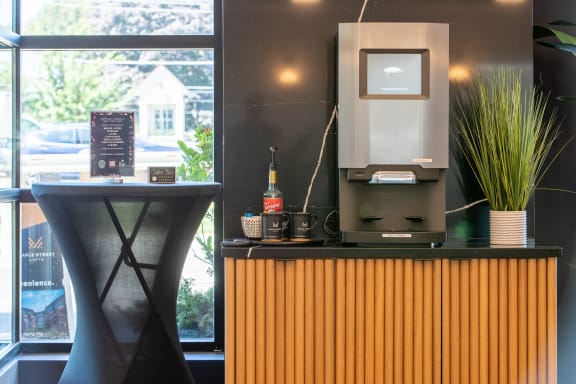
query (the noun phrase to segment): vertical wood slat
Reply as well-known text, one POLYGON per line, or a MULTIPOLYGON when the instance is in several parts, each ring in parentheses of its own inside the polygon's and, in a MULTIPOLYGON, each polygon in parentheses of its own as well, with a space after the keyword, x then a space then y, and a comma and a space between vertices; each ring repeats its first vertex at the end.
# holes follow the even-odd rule
POLYGON ((276 315, 275 307, 276 299, 275 289, 276 279, 276 265, 275 260, 270 259, 265 261, 265 265, 266 275, 265 279, 266 291, 266 324, 265 328, 266 340, 266 383, 275 382, 276 374, 276 341, 275 343, 276 315))
POLYGON ((488 354, 488 370, 489 383, 498 383, 499 373, 499 353, 498 355, 499 339, 498 335, 499 327, 499 288, 498 259, 490 259, 488 262, 488 285, 488 297, 489 301, 488 306, 488 354))
POLYGON ((519 337, 518 350, 518 364, 519 384, 527 384, 528 380, 528 295, 528 259, 518 260, 518 333, 519 337))
POLYGON ((403 299, 404 311, 403 322, 404 332, 403 336, 404 358, 403 365, 404 363, 403 382, 406 383, 413 383, 413 371, 414 345, 413 346, 414 323, 414 260, 410 259, 404 260, 404 286, 403 299))
POLYGON ((547 379, 547 326, 547 312, 548 308, 546 303, 547 299, 547 270, 546 259, 541 258, 536 260, 537 266, 537 331, 537 371, 538 369, 537 380, 538 383, 546 383, 547 379))
POLYGON ((285 304, 284 318, 285 326, 285 384, 295 384, 295 304, 295 281, 296 277, 295 272, 295 261, 285 262, 285 294, 284 298, 285 304))
POLYGON ((519 344, 518 331, 518 310, 519 306, 518 293, 519 289, 518 268, 518 259, 510 259, 508 263, 508 337, 508 365, 509 369, 507 382, 513 383, 518 381, 519 376, 518 371, 519 364, 518 357, 518 348, 519 344))
POLYGON ((314 380, 310 383, 315 383, 320 384, 324 383, 325 375, 325 366, 324 362, 325 356, 324 340, 325 316, 323 304, 327 298, 326 298, 324 290, 324 260, 314 260, 314 287, 315 299, 314 307, 315 311, 314 316, 314 354, 312 355, 314 359, 314 380))
POLYGON ((356 281, 356 264, 354 259, 348 259, 346 262, 346 278, 345 282, 340 282, 345 284, 345 308, 344 312, 345 320, 345 349, 346 353, 345 360, 346 369, 345 378, 345 382, 348 384, 354 383, 355 377, 355 346, 355 338, 356 326, 355 322, 356 316, 354 308, 355 308, 355 301, 356 297, 355 293, 356 281))
POLYGON ((314 267, 314 260, 308 259, 304 261, 305 265, 304 269, 305 283, 305 300, 299 305, 304 305, 305 317, 305 353, 306 357, 304 365, 304 381, 301 383, 314 383, 314 368, 315 363, 314 358, 315 350, 314 346, 315 340, 315 287, 314 280, 315 276, 314 267))
POLYGON ((537 361, 537 285, 537 259, 528 259, 527 283, 527 306, 528 310, 527 327, 528 331, 527 336, 528 352, 527 359, 527 374, 528 384, 537 384, 537 372, 538 368, 537 361))
POLYGON ((432 372, 434 384, 441 384, 442 356, 442 317, 442 267, 441 260, 435 260, 433 263, 432 279, 433 299, 434 300, 433 307, 433 352, 432 356, 433 362, 432 361, 433 372, 432 372))
POLYGON ((441 383, 451 383, 451 349, 450 344, 452 339, 451 336, 451 302, 450 297, 451 289, 450 282, 451 284, 450 275, 450 260, 445 259, 441 261, 442 265, 442 278, 441 285, 442 283, 441 292, 442 298, 441 315, 442 329, 441 336, 442 334, 441 347, 442 351, 440 355, 444 357, 442 360, 442 372, 441 383))
POLYGON ((296 383, 304 383, 305 364, 306 355, 305 336, 305 326, 306 322, 305 317, 305 306, 300 304, 305 302, 306 297, 305 280, 305 263, 304 259, 295 260, 296 276, 295 321, 295 379, 296 383))
POLYGON ((557 384, 557 306, 556 308, 557 298, 556 284, 557 278, 557 262, 556 258, 549 258, 546 265, 547 273, 547 330, 548 360, 548 384, 557 384))
POLYGON ((375 287, 375 259, 367 259, 365 262, 365 297, 365 324, 363 337, 365 341, 364 344, 364 382, 369 383, 375 383, 375 373, 374 375, 376 353, 375 352, 375 298, 376 294, 375 287))
POLYGON ((361 259, 357 259, 355 263, 355 306, 349 309, 356 314, 355 319, 355 361, 354 365, 355 375, 355 383, 364 383, 365 371, 364 372, 365 348, 365 313, 366 309, 365 304, 366 289, 365 284, 365 278, 366 272, 365 267, 367 260, 361 259))
POLYGON ((374 325, 374 380, 375 384, 385 384, 385 367, 384 363, 385 359, 385 350, 386 346, 385 331, 386 318, 385 307, 385 296, 386 292, 385 287, 385 260, 376 260, 375 265, 374 288, 375 292, 374 305, 375 309, 374 318, 375 316, 374 325))
POLYGON ((395 262, 391 259, 384 260, 385 268, 385 308, 384 343, 384 363, 385 383, 393 383, 394 377, 394 306, 395 296, 394 287, 395 285, 394 280, 395 262))
POLYGON ((285 292, 285 273, 286 267, 284 262, 278 262, 275 266, 275 284, 274 291, 276 296, 275 301, 275 373, 275 384, 285 384, 285 361, 286 357, 285 352, 286 347, 285 340, 285 292))
POLYGON ((225 337, 225 382, 229 384, 235 384, 235 375, 236 369, 235 365, 236 333, 235 315, 236 295, 236 279, 235 268, 236 264, 234 259, 225 259, 224 264, 225 272, 225 330, 226 328, 225 337))
POLYGON ((460 366, 459 375, 457 382, 461 384, 468 384, 470 381, 470 260, 462 260, 460 263, 459 279, 460 293, 460 309, 459 313, 460 333, 460 346, 459 350, 460 358, 460 366))
POLYGON ((335 327, 336 335, 335 333, 336 345, 335 359, 336 375, 335 373, 336 384, 344 384, 346 381, 346 315, 346 295, 345 297, 346 288, 344 284, 346 280, 346 267, 347 261, 343 259, 338 259, 336 262, 336 281, 335 288, 336 296, 335 327))
MULTIPOLYGON (((414 322, 413 327, 414 333, 413 346, 413 380, 414 384, 423 384, 424 380, 424 340, 424 312, 425 308, 424 295, 424 264, 420 262, 416 262, 414 265, 414 276, 413 280, 414 288, 414 322)), ((428 351, 429 355, 431 357, 430 351, 428 351)))
POLYGON ((247 262, 245 270, 246 276, 245 280, 246 286, 246 298, 250 298, 245 301, 246 316, 245 325, 246 331, 245 344, 245 351, 246 355, 245 359, 246 369, 246 383, 254 383, 256 379, 256 363, 255 359, 256 355, 256 287, 256 272, 255 263, 247 262))
POLYGON ((480 384, 480 297, 480 259, 470 259, 469 280, 469 330, 470 350, 469 355, 470 361, 469 376, 470 384, 480 384))
POLYGON ((451 370, 449 383, 454 384, 460 384, 460 372, 461 362, 460 347, 461 343, 460 326, 461 322, 460 317, 460 305, 462 304, 460 300, 460 274, 458 270, 458 266, 451 262, 450 267, 450 284, 451 288, 450 293, 450 362, 451 370))
POLYGON ((235 382, 238 384, 245 384, 246 360, 245 352, 246 340, 246 326, 245 321, 246 315, 245 304, 247 299, 246 296, 246 261, 242 260, 237 260, 236 265, 236 301, 235 299, 236 307, 236 322, 235 327, 237 331, 236 334, 236 350, 235 354, 236 362, 236 367, 235 382))
POLYGON ((499 291, 498 300, 499 300, 498 307, 498 371, 499 383, 507 383, 508 379, 508 319, 509 315, 508 310, 508 259, 498 259, 498 293, 499 291))
POLYGON ((325 384, 335 384, 335 336, 335 302, 333 294, 336 281, 335 276, 335 260, 326 260, 324 267, 324 289, 325 293, 324 310, 324 335, 324 348, 325 358, 324 362, 325 368, 325 384))
POLYGON ((404 296, 404 261, 400 259, 394 259, 394 266, 394 337, 393 343, 394 347, 394 354, 393 358, 394 362, 394 384, 405 384, 403 376, 404 342, 403 338, 404 334, 404 330, 403 326, 404 320, 404 314, 403 309, 404 301, 402 300, 404 296))

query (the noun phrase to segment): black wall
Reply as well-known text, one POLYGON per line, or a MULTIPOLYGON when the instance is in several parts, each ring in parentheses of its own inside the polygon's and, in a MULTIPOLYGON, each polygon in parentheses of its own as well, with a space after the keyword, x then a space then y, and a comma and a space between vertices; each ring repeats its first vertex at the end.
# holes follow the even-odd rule
MULTIPOLYGON (((261 196, 267 185, 268 146, 278 145, 279 185, 285 196, 285 210, 299 210, 303 206, 308 186, 317 161, 325 128, 336 102, 337 29, 340 22, 356 22, 360 16, 362 0, 319 0, 307 4, 302 0, 227 0, 224 8, 224 238, 242 236, 240 217, 249 205, 254 211, 261 212, 261 196), (299 72, 300 82, 290 85, 282 85, 277 81, 278 71, 288 66, 299 72)), ((501 0, 368 0, 362 22, 441 22, 450 24, 450 60, 452 65, 463 65, 473 70, 513 64, 524 69, 527 84, 531 84, 533 52, 531 35, 532 23, 532 1, 506 3, 501 0)), ((330 129, 325 152, 313 189, 308 208, 322 219, 337 206, 337 124, 330 129)), ((478 208, 448 216, 449 237, 486 236, 486 208, 478 208)), ((452 168, 448 175, 447 209, 457 208, 480 197, 468 186, 461 188, 452 168)), ((313 236, 327 238, 318 225, 313 236)))
MULTIPOLYGON (((563 254, 558 263, 558 327, 559 383, 573 383, 576 379, 576 364, 574 364, 574 353, 576 349, 576 268, 575 264, 576 216, 576 179, 575 175, 576 151, 576 141, 572 141, 554 163, 541 184, 542 187, 567 189, 574 193, 539 190, 536 194, 536 234, 539 241, 551 244, 557 244, 563 247, 563 254)), ((544 89, 551 92, 552 97, 559 95, 569 95, 576 96, 576 57, 571 55, 535 45, 534 54, 534 67, 535 83, 540 83, 544 89)), ((534 23, 538 25, 555 20, 562 19, 576 21, 576 2, 572 0, 534 0, 534 23)), ((576 135, 576 101, 572 102, 554 102, 563 117, 563 135, 557 146, 558 149, 570 138, 576 135)), ((576 35, 576 27, 566 31, 576 35)))

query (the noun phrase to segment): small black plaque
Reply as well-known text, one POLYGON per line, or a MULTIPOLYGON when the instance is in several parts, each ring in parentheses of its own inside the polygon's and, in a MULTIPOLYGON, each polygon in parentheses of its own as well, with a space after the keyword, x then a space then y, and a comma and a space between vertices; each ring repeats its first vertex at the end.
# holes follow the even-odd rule
POLYGON ((149 183, 176 183, 176 167, 148 167, 148 179, 149 183))

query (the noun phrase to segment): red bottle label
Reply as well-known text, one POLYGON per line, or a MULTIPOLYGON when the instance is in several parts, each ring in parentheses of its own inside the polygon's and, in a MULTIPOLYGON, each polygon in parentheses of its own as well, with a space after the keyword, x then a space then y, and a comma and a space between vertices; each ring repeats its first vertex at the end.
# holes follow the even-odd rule
POLYGON ((270 212, 281 212, 283 209, 283 199, 281 198, 264 198, 263 201, 263 209, 265 213, 270 212))

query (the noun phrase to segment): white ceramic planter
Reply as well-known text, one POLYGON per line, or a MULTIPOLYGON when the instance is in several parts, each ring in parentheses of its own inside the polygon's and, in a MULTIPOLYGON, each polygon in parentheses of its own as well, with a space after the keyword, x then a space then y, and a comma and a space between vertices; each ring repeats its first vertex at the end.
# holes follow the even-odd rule
POLYGON ((526 211, 498 211, 490 210, 490 245, 521 246, 527 245, 526 211))

